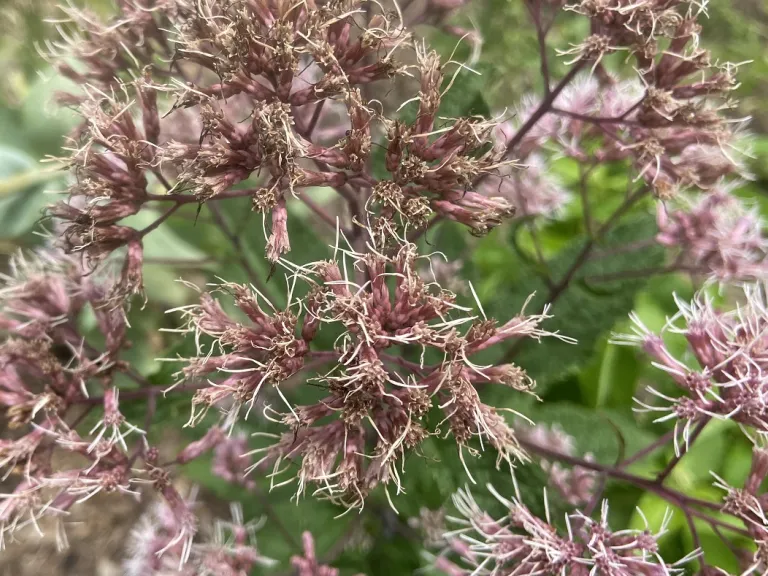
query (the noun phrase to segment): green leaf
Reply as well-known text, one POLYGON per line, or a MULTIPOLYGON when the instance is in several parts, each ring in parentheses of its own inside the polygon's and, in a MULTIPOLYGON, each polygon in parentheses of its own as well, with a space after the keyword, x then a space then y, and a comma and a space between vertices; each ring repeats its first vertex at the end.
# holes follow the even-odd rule
POLYGON ((606 407, 623 408, 628 408, 632 406, 635 391, 640 372, 639 362, 634 350, 627 347, 612 345, 604 342, 596 370, 583 370, 579 376, 579 383, 584 400, 590 405, 596 408, 606 407))
POLYGON ((723 459, 723 463, 719 471, 720 476, 733 486, 739 485, 748 476, 752 463, 752 447, 750 443, 746 441, 742 434, 738 441, 729 443, 723 459))
MULTIPOLYGON (((181 239, 170 227, 166 221, 143 238, 144 258, 150 258, 164 259, 171 258, 175 261, 193 262, 207 259, 207 255, 195 246, 181 239)), ((133 227, 137 229, 142 229, 152 224, 163 214, 159 211, 155 210, 143 210, 137 214, 121 220, 121 224, 133 227)))
POLYGON ((621 457, 627 457, 643 448, 654 441, 655 436, 640 427, 631 416, 611 410, 596 411, 579 405, 563 403, 545 403, 536 405, 524 413, 537 424, 557 425, 574 438, 578 454, 591 453, 599 463, 613 464, 621 457))
MULTIPOLYGON (((668 502, 652 492, 647 492, 640 499, 637 505, 637 509, 630 520, 629 528, 636 530, 643 530, 648 527, 653 532, 658 530, 661 526, 665 517, 670 510, 670 506, 668 502)), ((684 515, 678 510, 674 508, 672 519, 667 527, 668 531, 665 539, 674 537, 675 534, 685 528, 685 522, 684 515)))
POLYGON ((45 194, 42 184, 60 175, 46 170, 42 170, 30 156, 20 150, 0 145, 0 239, 16 238, 30 231, 41 218, 44 208, 52 202, 45 194))
POLYGON ((49 170, 35 169, 34 168, 27 171, 12 175, 0 180, 0 198, 22 192, 30 187, 35 186, 56 178, 60 176, 58 172, 49 170))
MULTIPOLYGON (((619 320, 624 320, 632 309, 637 292, 647 283, 642 277, 596 284, 587 283, 587 278, 628 270, 644 269, 660 265, 663 261, 663 251, 654 247, 633 252, 630 257, 620 255, 604 257, 587 263, 570 279, 568 288, 562 291, 551 309, 552 318, 542 325, 547 330, 576 339, 578 344, 572 344, 548 337, 540 342, 530 339, 522 342, 511 357, 537 380, 539 394, 546 394, 549 385, 585 365, 596 352, 600 338, 607 334, 619 320)), ((542 310, 552 295, 542 280, 529 270, 526 281, 514 283, 508 291, 500 291, 496 301, 489 306, 496 318, 507 318, 516 313, 531 294, 536 293, 527 307, 528 314, 542 310)), ((607 250, 650 237, 654 230, 654 221, 649 217, 642 217, 618 227, 608 234, 601 247, 607 250)), ((559 253, 548 265, 553 277, 557 282, 566 275, 583 248, 583 243, 573 241, 570 246, 559 253)), ((619 376, 613 382, 605 381, 606 391, 602 392, 605 397, 624 398, 634 390, 634 381, 624 380, 619 376)), ((606 379, 613 379, 615 375, 607 374, 606 379)))
POLYGON ((670 479, 673 483, 684 489, 689 489, 694 486, 712 483, 710 471, 719 471, 727 454, 736 446, 745 442, 739 437, 737 425, 731 421, 713 419, 707 425, 696 441, 689 449, 674 469, 670 479))
POLYGON ((442 98, 439 113, 440 117, 456 118, 477 115, 488 117, 491 113, 490 109, 484 98, 484 92, 487 84, 485 74, 491 74, 490 68, 483 66, 476 72, 460 70, 453 80, 449 90, 448 88, 451 78, 446 78, 442 87, 443 91, 447 90, 442 98))
MULTIPOLYGON (((710 524, 698 519, 694 519, 693 522, 699 536, 699 541, 704 554, 704 559, 708 565, 720 568, 726 570, 730 574, 737 574, 742 572, 740 563, 729 547, 715 532, 710 524)), ((687 525, 683 531, 685 545, 687 550, 694 550, 695 544, 690 530, 687 525)), ((746 539, 736 538, 742 540, 746 539)))
POLYGON ((183 284, 177 281, 182 275, 171 267, 163 264, 145 263, 143 269, 143 278, 144 290, 148 301, 158 305, 179 306, 197 297, 196 293, 183 284))
POLYGON ((466 228, 458 223, 450 221, 439 222, 433 231, 427 231, 422 240, 424 249, 421 253, 427 253, 437 248, 450 261, 461 260, 468 246, 466 228))
POLYGON ((53 100, 55 92, 66 91, 75 92, 79 89, 71 81, 49 68, 35 78, 28 90, 20 109, 20 120, 25 132, 26 137, 34 148, 35 153, 42 155, 47 153, 54 154, 59 153, 63 137, 69 130, 75 126, 79 118, 75 112, 67 108, 58 106, 53 100))
POLYGON ((0 145, 0 177, 4 180, 25 172, 34 168, 35 164, 34 160, 27 154, 19 150, 4 145, 0 145))

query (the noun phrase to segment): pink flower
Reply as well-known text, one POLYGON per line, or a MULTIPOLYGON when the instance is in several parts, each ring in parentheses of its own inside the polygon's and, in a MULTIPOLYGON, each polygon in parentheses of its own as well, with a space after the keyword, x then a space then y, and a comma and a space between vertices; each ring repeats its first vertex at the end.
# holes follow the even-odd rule
POLYGON ((297 576, 339 576, 339 570, 323 564, 317 559, 315 549, 314 538, 310 532, 306 531, 302 534, 302 541, 304 553, 303 556, 296 555, 291 558, 291 562, 297 571, 297 576))
POLYGON ((277 310, 253 288, 231 284, 223 285, 247 320, 233 320, 209 294, 203 294, 200 304, 180 309, 188 320, 187 331, 195 333, 200 350, 183 371, 186 379, 220 376, 195 394, 190 424, 197 424, 208 409, 215 406, 223 412, 222 426, 233 427, 245 406, 247 418, 260 395, 265 417, 289 429, 281 435, 260 432, 257 436, 275 441, 249 453, 261 455, 247 470, 271 465, 276 473, 270 475, 273 485, 292 481, 278 479, 285 461, 297 461, 297 495, 303 494, 311 483, 317 486, 315 494, 350 507, 361 506, 368 493, 380 484, 401 491, 400 462, 432 433, 424 416, 436 404, 459 448, 459 456, 464 462, 465 452, 476 457, 486 445, 495 448, 499 464, 525 457, 504 417, 481 401, 475 387, 481 383, 495 383, 528 392, 535 383, 516 365, 478 366, 471 361, 472 354, 510 339, 551 336, 539 325, 550 316, 523 312, 505 324, 465 316, 468 309, 455 304, 454 295, 424 282, 419 275, 415 246, 405 243, 395 252, 362 255, 345 248, 341 262, 323 261, 300 267, 288 283, 302 281, 310 284, 306 298, 290 302, 286 310, 277 310), (310 362, 330 365, 313 381, 327 394, 315 404, 293 406, 282 392, 285 382, 310 362), (399 360, 386 350, 403 343, 439 350, 444 362, 431 366, 399 360), (340 330, 336 351, 313 351, 309 347, 320 325, 340 330), (368 281, 358 286, 343 267, 348 263, 366 274, 368 281), (272 309, 268 313, 260 306, 263 301, 272 309), (276 397, 278 409, 272 406, 269 397, 276 397), (203 342, 203 335, 213 339, 212 343, 203 342))
POLYGON ((599 519, 595 520, 577 512, 566 516, 566 530, 563 534, 551 523, 547 506, 547 517, 543 519, 536 516, 516 498, 508 501, 489 485, 491 492, 509 511, 505 518, 494 520, 478 506, 468 490, 460 490, 454 497, 454 505, 462 517, 454 519, 460 528, 446 534, 449 543, 458 539, 465 544, 465 548, 452 544, 443 554, 456 556, 467 567, 464 571, 441 555, 435 567, 452 576, 462 574, 508 574, 512 576, 531 576, 565 574, 572 576, 589 576, 593 574, 610 574, 614 576, 664 576, 683 573, 682 565, 698 555, 698 551, 672 564, 665 563, 659 555, 657 541, 665 532, 671 516, 666 515, 658 532, 652 533, 649 529, 612 531, 608 524, 608 505, 604 500, 599 519))
POLYGON ((257 566, 272 566, 274 561, 260 554, 256 546, 255 534, 261 525, 253 523, 244 523, 242 511, 238 505, 232 505, 232 522, 217 521, 211 537, 197 542, 188 541, 181 549, 176 542, 181 529, 178 517, 170 505, 164 502, 158 502, 141 519, 138 525, 131 533, 128 548, 128 557, 124 562, 124 569, 127 576, 162 576, 168 574, 179 574, 183 576, 237 576, 248 573, 257 566), (182 558, 182 554, 188 554, 188 559, 182 558))
POLYGON ((224 438, 214 449, 214 454, 212 466, 212 470, 213 474, 231 483, 241 485, 249 489, 253 489, 256 485, 254 480, 246 478, 246 471, 250 468, 251 460, 247 455, 248 449, 248 445, 247 438, 243 433, 232 438, 224 438))
MULTIPOLYGON (((595 472, 578 466, 567 468, 556 462, 551 462, 541 459, 540 464, 542 468, 548 475, 550 484, 565 501, 572 506, 581 506, 586 504, 592 499, 596 486, 597 476, 595 472)), ((567 434, 556 424, 550 427, 539 423, 528 429, 524 424, 516 428, 518 434, 529 442, 553 451, 568 455, 576 455, 576 449, 573 438, 567 434)), ((584 458, 590 462, 593 456, 587 453, 584 458)))
POLYGON ((564 206, 570 199, 570 195, 563 186, 555 175, 549 170, 543 157, 533 152, 525 161, 525 166, 519 168, 507 167, 500 169, 500 175, 490 176, 483 180, 481 189, 483 193, 490 195, 498 195, 508 199, 511 204, 517 208, 517 215, 521 217, 540 216, 555 218, 561 213, 564 206))
POLYGON ((764 225, 757 208, 749 208, 733 194, 729 187, 722 186, 714 191, 690 202, 674 210, 659 204, 657 219, 659 230, 657 240, 661 245, 679 249, 684 264, 694 271, 700 271, 720 280, 760 278, 766 274, 765 258, 768 251, 768 242, 763 233, 764 225))
MULTIPOLYGON (((743 287, 743 301, 736 309, 719 311, 705 293, 698 294, 691 303, 677 300, 679 311, 665 326, 662 332, 678 333, 685 337, 699 366, 691 367, 670 352, 661 336, 650 332, 636 315, 631 316, 635 326, 633 335, 614 335, 613 342, 617 344, 639 345, 654 361, 654 366, 664 371, 676 386, 678 392, 673 395, 663 393, 650 387, 646 389, 651 396, 647 399, 636 399, 638 410, 659 413, 655 422, 674 420, 677 429, 682 428, 682 439, 687 443, 692 425, 709 418, 728 419, 741 424, 744 430, 752 429, 761 435, 768 432, 767 382, 765 376, 765 359, 761 353, 766 335, 763 328, 768 322, 765 287, 758 284, 748 284, 743 287)), ((674 444, 679 453, 677 436, 674 444)))

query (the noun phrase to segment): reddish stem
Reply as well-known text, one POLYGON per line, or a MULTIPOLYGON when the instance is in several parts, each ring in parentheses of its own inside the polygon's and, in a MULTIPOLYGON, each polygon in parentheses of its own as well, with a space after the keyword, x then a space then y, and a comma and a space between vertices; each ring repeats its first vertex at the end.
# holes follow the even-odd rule
POLYGON ((695 498, 660 485, 653 479, 644 478, 625 471, 616 466, 609 466, 555 451, 524 439, 517 439, 525 449, 549 459, 563 462, 602 473, 610 477, 622 480, 656 494, 669 501, 680 502, 704 508, 718 512, 722 512, 721 506, 715 503, 695 498))

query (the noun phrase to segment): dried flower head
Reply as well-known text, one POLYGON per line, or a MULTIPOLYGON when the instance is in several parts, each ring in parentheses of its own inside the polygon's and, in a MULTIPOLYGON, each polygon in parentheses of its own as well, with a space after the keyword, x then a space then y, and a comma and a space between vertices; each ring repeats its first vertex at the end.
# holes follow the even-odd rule
POLYGON ((348 506, 361 506, 368 493, 379 484, 394 484, 400 493, 400 467, 405 457, 445 424, 458 445, 460 457, 480 454, 473 441, 493 446, 502 462, 523 457, 512 430, 497 411, 481 402, 475 387, 479 383, 497 383, 527 392, 534 383, 515 365, 481 366, 472 362, 473 353, 512 338, 548 336, 538 325, 548 315, 521 315, 500 326, 494 321, 472 315, 470 309, 457 305, 453 294, 421 279, 415 245, 406 243, 389 256, 374 249, 366 255, 337 246, 338 261, 323 261, 299 267, 285 262, 291 273, 287 280, 293 295, 299 282, 309 285, 305 298, 291 298, 283 311, 278 309, 254 288, 227 283, 216 290, 231 296, 244 319, 232 319, 210 293, 203 293, 200 304, 179 309, 188 320, 186 330, 195 334, 199 356, 189 359, 182 373, 185 379, 223 377, 196 392, 189 424, 196 424, 211 406, 223 411, 225 426, 233 426, 245 408, 245 419, 262 396, 264 416, 290 429, 272 445, 249 452, 262 455, 252 469, 271 463, 273 485, 291 460, 299 462, 297 494, 302 494, 310 483, 318 486, 315 493, 348 506), (293 406, 282 391, 289 379, 310 363, 327 368, 310 382, 328 395, 315 405, 293 406), (340 332, 333 351, 314 351, 309 347, 323 325, 340 332), (393 352, 398 346, 418 346, 424 351, 420 362, 410 362, 393 352), (436 365, 426 365, 423 359, 428 349, 437 350, 444 360, 436 365), (426 415, 435 404, 444 415, 441 424, 431 422, 426 415), (352 279, 350 269, 361 271, 367 279, 361 286, 352 279), (276 409, 268 400, 274 393, 279 399, 276 409))

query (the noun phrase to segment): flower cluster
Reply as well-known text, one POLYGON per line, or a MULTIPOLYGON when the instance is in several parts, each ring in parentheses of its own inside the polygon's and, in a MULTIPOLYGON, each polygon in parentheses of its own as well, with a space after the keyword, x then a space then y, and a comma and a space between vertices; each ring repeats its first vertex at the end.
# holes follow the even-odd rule
POLYGON ((601 163, 627 161, 636 175, 662 199, 674 197, 679 190, 691 187, 709 189, 725 176, 743 173, 739 127, 723 115, 734 106, 729 94, 737 87, 734 64, 717 64, 699 42, 700 21, 705 3, 681 1, 666 2, 619 0, 584 0, 565 7, 590 19, 591 36, 562 54, 573 55, 571 70, 558 85, 547 89, 543 97, 526 97, 517 108, 516 118, 499 126, 495 134, 496 146, 514 155, 517 160, 534 168, 520 174, 507 173, 505 179, 493 175, 483 179, 482 190, 490 194, 500 193, 514 200, 525 215, 551 215, 567 197, 552 176, 538 169, 546 149, 573 158, 589 169, 601 163), (601 65, 602 56, 619 51, 628 52, 635 71, 634 79, 616 77, 601 65), (592 66, 588 75, 578 72, 592 66))
POLYGON ((590 19, 592 35, 569 51, 577 62, 597 66, 604 55, 619 51, 627 51, 634 62, 639 86, 627 87, 609 77, 602 82, 610 87, 607 95, 587 90, 561 109, 568 122, 568 148, 579 149, 578 141, 589 134, 598 134, 605 141, 600 154, 607 159, 629 158, 639 175, 662 197, 682 187, 694 186, 708 188, 723 176, 737 171, 739 167, 733 152, 735 137, 720 112, 731 107, 728 94, 738 86, 734 76, 735 68, 732 64, 719 65, 699 43, 700 19, 705 3, 680 1, 666 2, 647 2, 584 0, 570 8, 590 19))
POLYGON ((52 214, 67 224, 62 236, 67 250, 84 253, 94 265, 120 247, 128 249, 122 287, 127 294, 141 290, 142 238, 155 227, 139 230, 120 222, 155 201, 192 202, 216 201, 235 196, 250 196, 254 210, 270 218, 266 255, 273 262, 290 250, 286 201, 319 186, 335 186, 361 208, 353 216, 358 226, 367 224, 362 205, 379 211, 372 224, 376 233, 405 224, 417 229, 426 225, 432 213, 457 220, 482 234, 514 211, 503 199, 490 199, 469 189, 473 180, 504 165, 497 152, 487 146, 494 123, 471 118, 435 126, 443 91, 445 68, 436 54, 416 47, 395 14, 376 14, 362 31, 354 19, 368 8, 363 1, 300 5, 289 9, 279 3, 243 0, 229 3, 161 1, 151 9, 134 2, 122 2, 120 17, 112 24, 102 26, 91 16, 72 9, 67 12, 83 33, 83 38, 69 38, 58 47, 78 59, 78 65, 58 64, 62 72, 86 87, 82 95, 66 95, 66 101, 77 105, 85 121, 73 137, 67 161, 76 176, 66 199, 52 209, 52 214), (417 120, 410 124, 390 119, 377 103, 364 97, 370 83, 413 73, 421 77, 417 120), (386 132, 386 178, 371 177, 372 143, 378 132, 386 132), (417 63, 409 67, 395 59, 402 50, 414 53, 417 63), (163 58, 171 62, 170 69, 157 64, 163 58), (361 190, 371 188, 370 202, 361 190), (249 181, 256 187, 236 188, 249 181))
POLYGON ((251 467, 244 437, 229 438, 240 407, 252 410, 262 383, 282 395, 280 384, 307 367, 305 359, 337 363, 321 381, 332 397, 314 406, 265 411, 293 430, 268 451, 273 462, 304 456, 301 486, 339 476, 331 494, 358 504, 371 487, 398 477, 394 463, 430 433, 421 423, 435 396, 461 446, 482 435, 507 461, 520 453, 510 429, 493 409, 481 403, 473 386, 480 379, 527 387, 525 373, 513 366, 479 368, 468 360, 473 353, 509 338, 544 334, 536 326, 545 316, 522 318, 500 327, 473 317, 449 320, 455 296, 419 279, 414 246, 399 237, 411 229, 425 227, 433 215, 460 221, 481 234, 514 212, 509 202, 470 191, 472 181, 507 164, 489 144, 494 123, 473 117, 437 124, 439 106, 447 86, 446 65, 410 37, 399 16, 359 1, 299 4, 252 0, 223 3, 164 0, 150 3, 131 0, 118 2, 119 15, 109 23, 71 6, 65 9, 72 27, 62 27, 63 41, 51 45, 56 67, 82 88, 81 94, 63 94, 60 101, 78 109, 84 121, 72 132, 64 163, 72 175, 66 198, 51 208, 57 251, 26 263, 20 259, 2 294, 0 369, 0 400, 19 436, 1 441, 1 465, 21 478, 0 509, 2 536, 46 515, 63 515, 70 506, 103 491, 139 495, 142 484, 159 492, 171 516, 156 540, 183 562, 195 560, 198 525, 189 503, 179 495, 159 450, 144 437, 153 417, 157 390, 120 357, 125 348, 131 297, 143 290, 144 239, 186 204, 205 204, 245 196, 272 226, 265 228, 267 258, 276 264, 289 249, 287 200, 319 186, 335 187, 352 208, 340 226, 360 251, 344 253, 370 279, 355 285, 335 262, 293 267, 293 281, 308 282, 311 293, 280 310, 263 311, 257 295, 245 287, 228 285, 250 325, 230 319, 208 293, 189 314, 192 329, 214 337, 221 353, 203 352, 184 371, 190 387, 197 388, 191 425, 198 422, 209 406, 227 409, 223 429, 213 428, 199 441, 182 448, 172 463, 184 463, 213 449, 215 474, 251 489, 256 482, 244 474, 251 467), (371 83, 401 76, 419 77, 419 116, 411 123, 401 122, 369 94, 371 83), (431 368, 403 362, 404 373, 384 369, 383 349, 416 344, 444 351, 445 361, 431 368), (346 331, 333 351, 311 353, 309 346, 323 323, 335 323, 346 331), (128 421, 120 408, 125 397, 152 400, 142 427, 128 421), (385 137, 384 179, 371 176, 373 139, 385 137), (134 228, 131 217, 163 203, 170 207, 144 229, 134 228), (82 466, 61 471, 52 460, 62 450, 83 458, 82 466), (201 387, 199 378, 221 373, 230 375, 219 383, 201 387), (98 334, 82 332, 83 315, 94 316, 98 334), (310 426, 331 411, 342 416, 336 424, 310 426), (345 453, 344 474, 331 474, 334 456, 345 453), (117 375, 134 381, 138 389, 120 392, 117 375), (373 430, 378 439, 373 445, 373 460, 365 466, 373 430), (86 434, 78 424, 89 417, 92 428, 86 434), (391 296, 387 283, 397 278, 391 296))
MULTIPOLYGON (((523 125, 541 111, 542 102, 528 97, 518 108, 517 119, 500 125, 496 132, 496 146, 506 148, 513 144, 516 158, 533 167, 534 171, 527 179, 524 171, 517 179, 509 178, 500 182, 489 177, 483 188, 489 193, 496 189, 506 190, 511 197, 527 199, 535 206, 550 206, 555 209, 567 198, 557 181, 552 181, 536 167, 541 165, 540 155, 549 148, 588 166, 609 162, 630 161, 638 181, 643 180, 662 199, 674 197, 679 190, 691 187, 708 190, 726 176, 745 173, 741 158, 745 153, 739 129, 730 129, 726 119, 707 107, 708 99, 718 96, 718 90, 708 87, 702 92, 678 100, 673 97, 674 90, 667 90, 662 117, 657 102, 661 89, 646 84, 643 77, 636 80, 621 80, 611 77, 603 85, 593 76, 578 76, 555 97, 549 110, 518 140, 512 140, 523 125), (535 191, 533 178, 538 178, 550 191, 535 191), (705 114, 709 122, 700 121, 698 117, 705 114)), ((733 89, 727 84, 720 91, 733 89)))
POLYGON ((658 576, 683 573, 681 565, 695 557, 695 553, 673 564, 666 564, 658 552, 658 540, 665 532, 671 516, 666 515, 659 530, 654 533, 649 529, 612 531, 608 524, 608 505, 604 501, 598 520, 577 512, 565 516, 565 531, 553 525, 548 512, 545 519, 537 517, 520 500, 519 495, 511 500, 505 499, 489 485, 490 490, 508 511, 505 517, 496 520, 480 508, 467 490, 461 490, 454 497, 454 504, 461 517, 453 520, 461 527, 446 534, 449 545, 434 562, 437 569, 450 576, 464 576, 468 574, 496 574, 508 576, 527 576, 550 575, 587 576, 594 574, 610 574, 614 576, 658 576), (458 556, 459 565, 452 560, 451 556, 458 556))
MULTIPOLYGON (((582 506, 591 501, 594 496, 596 485, 596 472, 579 466, 570 468, 564 467, 560 462, 550 462, 543 458, 538 462, 548 477, 548 483, 565 502, 572 506, 582 506)), ((542 424, 538 424, 529 429, 521 425, 516 430, 520 438, 539 447, 569 456, 577 454, 573 438, 563 431, 561 427, 556 424, 550 427, 542 424)), ((594 459, 590 453, 583 456, 586 461, 590 462, 594 459)))
POLYGON ((254 288, 227 283, 216 290, 230 295, 244 319, 231 318, 211 293, 203 293, 200 304, 180 309, 200 348, 182 372, 186 380, 223 376, 195 393, 190 424, 198 423, 211 406, 223 410, 224 426, 233 426, 244 411, 246 419, 260 397, 269 398, 273 390, 281 400, 275 408, 264 399, 262 413, 290 430, 272 444, 252 452, 264 455, 252 467, 273 464, 272 481, 288 468, 287 462, 299 462, 297 494, 303 493, 309 483, 317 484, 317 493, 348 506, 359 506, 376 485, 394 483, 400 492, 399 463, 430 435, 439 434, 444 424, 457 443, 460 453, 478 454, 473 438, 496 449, 499 461, 511 462, 523 455, 512 430, 498 412, 480 401, 475 385, 492 382, 526 392, 534 384, 517 365, 481 366, 471 361, 473 355, 500 342, 527 337, 537 338, 550 334, 538 326, 548 315, 520 315, 501 325, 455 303, 455 295, 418 276, 418 257, 414 245, 406 243, 389 256, 374 249, 366 255, 337 247, 341 261, 323 261, 301 266, 290 265, 292 293, 298 280, 308 284, 307 295, 279 310, 254 288), (309 363, 326 368, 309 381, 328 395, 312 405, 292 406, 280 389, 309 363), (334 350, 314 351, 311 346, 321 326, 338 334, 334 350), (421 347, 421 361, 410 361, 391 351, 403 346, 421 347), (437 405, 442 415, 441 423, 429 422, 428 412, 437 405), (435 365, 425 365, 424 356, 435 353, 443 359, 435 365), (367 279, 362 285, 351 279, 349 266, 367 279))
POLYGON ((756 445, 753 450, 751 468, 745 480, 743 488, 736 488, 729 486, 725 480, 716 476, 716 486, 726 491, 726 495, 723 503, 723 511, 731 514, 743 522, 747 529, 749 535, 756 544, 756 548, 750 562, 744 571, 743 576, 765 573, 768 568, 768 518, 765 513, 768 498, 761 485, 768 475, 768 451, 763 447, 756 445))
POLYGON ((310 532, 305 532, 302 534, 303 556, 293 556, 291 562, 295 569, 297 576, 339 576, 339 570, 323 564, 317 558, 315 549, 314 538, 310 532))
POLYGON ((556 217, 570 198, 550 164, 552 159, 565 156, 579 164, 578 186, 584 208, 585 226, 591 234, 590 177, 597 167, 608 164, 628 169, 627 195, 634 202, 650 192, 659 200, 657 241, 675 257, 664 270, 702 274, 715 280, 749 280, 764 276, 765 242, 761 219, 736 196, 733 176, 749 177, 743 161, 750 145, 742 129, 746 121, 733 119, 730 110, 736 106, 730 95, 738 86, 734 76, 738 65, 717 63, 701 45, 699 35, 706 2, 679 2, 583 0, 564 8, 589 18, 591 34, 583 43, 564 53, 573 56, 570 71, 554 86, 545 70, 543 96, 527 96, 517 105, 515 117, 494 129, 495 146, 505 158, 513 156, 524 169, 507 165, 477 181, 478 190, 488 195, 500 195, 512 201, 521 217, 556 217), (602 56, 615 52, 627 52, 635 70, 628 77, 602 65, 602 56))
POLYGON ((0 344, 0 404, 4 409, 9 428, 17 432, 13 437, 0 440, 0 465, 6 471, 4 477, 16 475, 15 490, 0 503, 0 546, 6 536, 27 525, 35 525, 43 514, 61 515, 72 505, 101 491, 133 492, 128 484, 131 473, 125 438, 130 434, 139 435, 143 432, 125 421, 119 409, 117 389, 114 384, 114 374, 124 369, 118 356, 125 343, 126 320, 123 310, 112 305, 109 298, 109 283, 94 277, 86 277, 76 261, 54 251, 46 250, 32 258, 19 257, 13 261, 11 274, 3 279, 6 285, 0 292, 0 329, 6 335, 0 344), (87 436, 81 436, 72 424, 78 405, 103 405, 103 415, 87 436), (79 320, 86 308, 93 314, 103 345, 98 349, 85 340, 79 320), (79 455, 86 462, 81 469, 56 469, 54 459, 57 449, 79 455), (102 396, 90 396, 100 390, 102 396))
POLYGON ((692 271, 702 273, 722 281, 760 278, 765 276, 768 242, 763 234, 764 224, 755 207, 748 207, 726 187, 721 185, 705 196, 692 200, 682 198, 675 202, 676 208, 659 204, 657 220, 659 230, 657 241, 662 245, 679 250, 678 262, 692 271))
POLYGON ((187 551, 184 544, 173 540, 180 529, 177 517, 165 503, 159 502, 147 511, 131 534, 128 546, 129 556, 123 564, 126 576, 163 576, 173 574, 183 576, 233 576, 249 574, 256 566, 272 566, 275 562, 261 554, 256 547, 255 534, 262 525, 251 522, 244 522, 242 510, 236 505, 232 505, 232 522, 217 521, 208 541, 192 543, 187 551))
MULTIPOLYGON (((751 468, 742 487, 733 487, 715 474, 716 486, 726 491, 722 511, 742 520, 757 548, 743 574, 760 574, 767 569, 768 520, 765 515, 766 495, 761 487, 768 474, 768 454, 764 447, 768 426, 768 408, 766 404, 765 353, 765 327, 768 322, 766 290, 763 284, 748 284, 743 287, 743 301, 734 310, 718 310, 711 299, 702 293, 689 303, 678 300, 679 313, 667 321, 663 331, 685 336, 692 357, 681 359, 672 354, 662 338, 648 330, 636 315, 632 317, 635 324, 634 334, 614 336, 615 343, 638 345, 653 359, 653 365, 667 373, 677 391, 665 393, 647 386, 647 398, 636 399, 640 411, 660 414, 654 422, 675 421, 674 446, 678 455, 687 450, 690 442, 695 437, 692 431, 696 425, 697 434, 710 419, 731 420, 739 424, 745 434, 754 444, 751 468)), ((713 570, 713 574, 725 573, 713 570)))
POLYGON ((647 391, 661 401, 661 405, 649 404, 650 400, 637 400, 640 409, 660 413, 655 422, 674 420, 677 426, 682 426, 682 437, 687 442, 692 425, 712 418, 729 419, 739 423, 748 435, 755 433, 762 436, 768 433, 768 405, 766 401, 765 354, 765 327, 768 317, 765 286, 750 284, 743 286, 744 302, 734 309, 726 311, 718 310, 710 297, 703 293, 696 296, 691 303, 677 300, 679 312, 666 323, 663 332, 684 335, 693 358, 687 363, 672 354, 661 336, 650 331, 636 315, 631 316, 635 325, 633 335, 614 335, 614 342, 618 344, 639 345, 653 360, 655 366, 668 374, 675 386, 679 395, 666 394, 648 386, 647 391))
MULTIPOLYGON (((192 552, 192 540, 197 532, 197 522, 188 505, 171 483, 168 471, 158 466, 159 450, 146 442, 145 431, 127 420, 121 410, 119 376, 147 385, 119 356, 130 344, 126 337, 127 321, 125 309, 115 305, 113 286, 121 281, 119 271, 111 278, 104 273, 88 275, 78 260, 48 248, 31 257, 15 259, 0 295, 0 327, 4 335, 0 348, 0 404, 4 409, 11 437, 0 440, 0 463, 6 480, 10 476, 12 491, 4 495, 0 504, 0 548, 18 531, 30 525, 40 532, 39 521, 46 515, 59 523, 57 534, 63 543, 67 542, 63 524, 68 510, 102 492, 139 497, 141 484, 150 484, 157 490, 174 519, 166 523, 169 544, 154 551, 176 548, 185 560, 192 552), (83 329, 85 316, 94 318, 95 330, 83 329), (96 408, 101 412, 88 420, 88 427, 78 426, 96 408), (144 466, 135 464, 140 455, 144 466)), ((228 480, 250 486, 241 466, 248 462, 231 456, 243 448, 243 440, 228 439, 220 431, 216 439, 216 470, 228 480)), ((202 451, 187 447, 178 460, 187 461, 202 451)))

